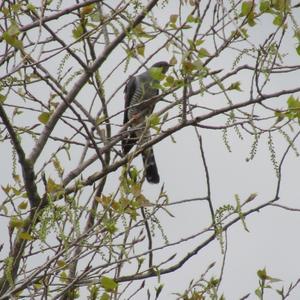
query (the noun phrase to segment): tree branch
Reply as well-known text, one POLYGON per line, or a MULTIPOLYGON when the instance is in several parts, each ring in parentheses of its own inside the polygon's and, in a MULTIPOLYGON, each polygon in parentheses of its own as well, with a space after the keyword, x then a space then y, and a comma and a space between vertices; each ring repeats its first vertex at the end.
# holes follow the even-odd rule
POLYGON ((29 157, 33 164, 34 164, 41 153, 50 135, 59 119, 64 112, 72 102, 76 96, 92 75, 105 61, 110 53, 119 45, 130 31, 144 19, 146 15, 156 4, 159 0, 151 0, 145 9, 141 14, 136 17, 132 24, 131 24, 117 37, 112 41, 110 45, 105 48, 101 55, 99 55, 93 64, 87 69, 84 72, 74 85, 70 92, 65 96, 66 101, 62 102, 57 108, 50 118, 36 144, 31 153, 29 157))

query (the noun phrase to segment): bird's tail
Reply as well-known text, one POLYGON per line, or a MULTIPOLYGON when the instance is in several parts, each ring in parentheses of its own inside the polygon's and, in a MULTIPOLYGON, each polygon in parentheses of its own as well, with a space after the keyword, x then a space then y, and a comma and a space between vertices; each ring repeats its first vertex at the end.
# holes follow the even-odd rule
POLYGON ((160 179, 154 155, 153 149, 152 147, 147 149, 142 153, 142 154, 145 170, 145 172, 146 178, 149 183, 153 183, 155 184, 159 183, 160 179))

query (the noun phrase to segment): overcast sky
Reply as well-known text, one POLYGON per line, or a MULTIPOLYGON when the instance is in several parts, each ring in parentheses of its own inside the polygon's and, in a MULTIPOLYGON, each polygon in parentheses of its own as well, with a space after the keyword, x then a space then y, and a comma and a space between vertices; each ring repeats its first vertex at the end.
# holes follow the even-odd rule
MULTIPOLYGON (((274 285, 280 288, 283 283, 286 287, 300 278, 300 244, 298 230, 300 226, 299 212, 286 211, 275 207, 269 207, 246 217, 247 233, 240 222, 228 229, 227 257, 221 287, 226 299, 238 299, 251 291, 250 299, 254 299, 254 291, 258 286, 257 270, 265 267, 271 276, 284 280, 274 285)), ((277 180, 268 149, 267 135, 263 136, 259 143, 256 157, 251 161, 247 161, 254 137, 242 132, 243 140, 239 139, 232 128, 228 134, 232 153, 225 147, 222 136, 222 130, 210 130, 200 129, 210 176, 211 184, 212 201, 215 209, 226 204, 235 205, 235 194, 239 195, 241 202, 256 192, 258 197, 245 208, 255 207, 274 198, 277 180)), ((145 184, 142 191, 150 201, 154 202, 158 196, 163 184, 171 203, 180 200, 207 196, 204 168, 199 146, 194 129, 190 127, 174 134, 175 144, 170 137, 154 146, 155 155, 161 179, 160 185, 145 184)), ((174 218, 163 212, 159 212, 160 222, 171 243, 200 232, 210 224, 211 218, 207 201, 196 201, 168 207, 174 218)), ((220 243, 216 240, 191 259, 176 272, 162 276, 161 281, 165 285, 161 299, 175 299, 174 293, 182 293, 188 286, 191 279, 198 279, 212 261, 217 265, 209 271, 209 276, 219 276, 222 259, 220 243)), ((282 172, 280 203, 287 206, 300 208, 299 197, 299 178, 300 160, 291 150, 286 159, 282 172)), ((175 253, 177 261, 209 236, 205 235, 200 237, 164 250, 154 259, 157 263, 175 253)), ((113 74, 106 82, 104 86, 107 98, 135 71, 140 63, 132 61, 127 71, 122 73, 123 67, 113 74)), ((272 23, 266 18, 249 31, 249 42, 258 47, 274 29, 272 23)), ((299 77, 280 75, 273 78, 265 90, 274 92, 293 87, 299 86, 299 77)), ((11 147, 8 143, 0 146, 2 171, 0 177, 3 186, 9 183, 7 174, 11 174, 11 147)), ((222 69, 220 76, 231 70, 236 52, 232 49, 227 51, 208 66, 211 70, 222 69)), ((224 106, 226 102, 223 95, 204 95, 196 95, 191 101, 212 108, 219 108, 224 106)), ((248 99, 251 76, 245 72, 235 78, 241 82, 241 91, 230 94, 235 103, 248 99)), ((285 37, 283 51, 287 54, 286 63, 299 66, 299 57, 295 52, 295 42, 290 31, 285 37)), ((168 21, 169 15, 178 13, 178 1, 170 1, 164 9, 155 9, 154 14, 161 26, 168 21)), ((120 61, 119 54, 124 56, 124 50, 118 49, 107 61, 101 70, 103 78, 110 72, 112 66, 116 66, 120 61)), ((111 113, 117 112, 123 109, 123 87, 114 96, 109 107, 111 113)), ((278 161, 288 145, 287 141, 280 134, 274 140, 278 161)), ((77 98, 88 109, 94 95, 84 88, 77 98)), ((154 62, 162 60, 169 60, 173 52, 164 48, 152 58, 150 65, 154 62)), ((119 171, 114 174, 110 174, 105 193, 110 193, 118 184, 119 171)), ((65 157, 64 166, 66 170, 77 165, 82 151, 73 147, 76 160, 69 161, 65 157)), ((159 43, 159 39, 146 47, 145 58, 155 51, 159 43)), ((51 142, 42 157, 47 158, 57 147, 56 142, 51 142)), ((54 133, 61 136, 68 136, 69 132, 61 124, 54 133)), ((29 113, 19 117, 20 122, 30 124, 32 120, 29 113)), ((223 117, 207 121, 208 125, 225 123, 223 117)), ((164 241, 158 232, 154 241, 154 246, 162 245, 164 241)), ((271 100, 280 103, 273 106, 285 107, 286 98, 271 100)), ((56 73, 58 64, 46 64, 50 72, 56 73)), ((32 147, 31 142, 22 140, 28 154, 32 147)), ((299 299, 300 288, 288 298, 292 300, 299 299)), ((91 175, 101 165, 97 163, 87 170, 91 175)), ((135 165, 142 169, 141 156, 134 160, 135 165)), ((112 121, 120 125, 122 118, 121 114, 112 121)), ((47 176, 55 176, 55 171, 49 167, 47 176)), ((212 42, 209 38, 205 46, 209 52, 212 42)), ((44 164, 43 159, 38 160, 37 170, 44 164)), ((46 93, 37 86, 36 95, 46 93)), ((184 7, 183 11, 186 16, 191 7, 184 7)), ((264 123, 265 129, 269 128, 273 121, 264 123)), ((266 299, 275 299, 273 295, 266 293, 266 299)), ((161 109, 166 104, 160 103, 155 110, 161 109)), ((53 21, 53 26, 60 26, 60 21, 53 21)), ((173 96, 167 96, 166 100, 174 101, 173 96)), ((156 286, 157 278, 150 281, 156 286)), ((116 125, 112 131, 120 130, 116 125)), ((176 107, 174 114, 180 112, 176 107)), ((250 63, 246 57, 244 63, 250 63)), ((179 63, 174 69, 179 70, 179 63)), ((146 290, 141 298, 146 297, 146 290)), ((299 140, 295 144, 299 147, 299 140)))

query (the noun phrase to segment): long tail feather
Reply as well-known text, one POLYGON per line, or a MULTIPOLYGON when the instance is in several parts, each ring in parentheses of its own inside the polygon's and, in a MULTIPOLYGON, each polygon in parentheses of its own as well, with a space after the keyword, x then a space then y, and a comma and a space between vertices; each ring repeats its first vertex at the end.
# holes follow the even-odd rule
POLYGON ((153 183, 155 184, 159 183, 160 179, 154 155, 153 149, 151 148, 148 149, 142 153, 145 170, 145 172, 146 178, 149 183, 153 183))

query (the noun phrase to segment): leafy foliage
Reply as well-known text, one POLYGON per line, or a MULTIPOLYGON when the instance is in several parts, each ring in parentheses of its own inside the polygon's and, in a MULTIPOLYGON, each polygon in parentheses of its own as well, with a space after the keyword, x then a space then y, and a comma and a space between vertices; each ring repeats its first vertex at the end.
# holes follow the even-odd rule
MULTIPOLYGON (((292 149, 298 157, 300 112, 299 64, 293 63, 300 54, 300 34, 297 16, 299 5, 286 0, 236 1, 201 1, 197 0, 165 1, 73 1, 51 0, 37 4, 33 1, 1 1, 0 10, 2 56, 0 62, 3 70, 0 81, 0 132, 2 173, 0 215, 3 228, 3 240, 0 245, 0 297, 45 299, 49 297, 72 300, 88 295, 89 299, 162 299, 168 297, 170 290, 165 273, 191 281, 187 288, 175 296, 184 300, 225 299, 226 267, 230 260, 228 244, 232 241, 231 228, 237 223, 248 231, 249 219, 263 216, 265 207, 296 212, 300 209, 275 204, 280 198, 288 199, 281 188, 282 170, 287 164, 286 158, 292 149), (145 118, 140 116, 123 125, 124 103, 122 91, 132 77, 143 72, 143 68, 149 69, 154 87, 160 90, 155 110, 145 118), (246 160, 254 166, 269 158, 277 175, 268 174, 274 182, 274 198, 256 201, 255 180, 248 174, 238 174, 252 184, 242 190, 232 179, 237 166, 232 163, 225 174, 221 163, 227 159, 223 146, 241 162, 244 157, 242 143, 249 148, 246 160), (154 148, 162 184, 149 187, 137 156, 148 151, 150 146, 154 148), (206 250, 216 244, 219 255, 215 263, 209 264, 205 256, 215 252, 206 250), (154 62, 165 60, 172 66, 165 75, 160 68, 151 68, 154 62), (134 145, 126 155, 120 147, 126 136, 134 145), (198 280, 189 278, 195 269, 202 274, 198 280), (187 262, 194 268, 190 273, 182 273, 187 262), (144 140, 134 131, 138 120, 144 140), (242 196, 245 192, 250 195, 245 201, 242 196), (199 203, 209 205, 198 208, 199 203)), ((262 299, 270 291, 285 300, 297 287, 298 282, 277 289, 278 280, 270 276, 265 268, 257 272, 259 287, 250 295, 262 299)), ((265 170, 263 164, 256 176, 265 170)))

